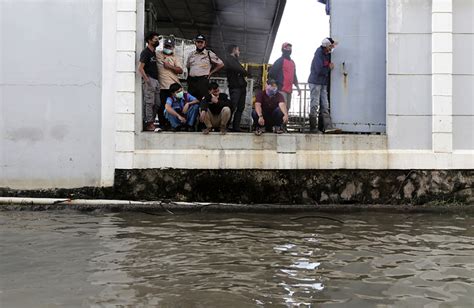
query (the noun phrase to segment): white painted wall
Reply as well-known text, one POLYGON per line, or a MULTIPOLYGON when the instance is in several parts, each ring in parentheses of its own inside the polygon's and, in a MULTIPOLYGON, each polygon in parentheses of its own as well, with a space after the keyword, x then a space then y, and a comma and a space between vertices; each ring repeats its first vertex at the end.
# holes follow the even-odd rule
POLYGON ((67 1, 58 0, 1 0, 0 5, 0 65, 1 69, 0 92, 0 187, 31 188, 101 186, 101 141, 102 23, 102 2, 95 0, 67 1))

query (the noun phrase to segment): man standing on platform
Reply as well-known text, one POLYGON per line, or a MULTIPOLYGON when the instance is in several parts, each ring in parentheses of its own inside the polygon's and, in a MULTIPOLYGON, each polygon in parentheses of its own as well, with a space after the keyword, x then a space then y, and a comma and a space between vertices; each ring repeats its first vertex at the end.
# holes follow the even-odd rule
POLYGON ((224 67, 223 61, 213 52, 206 49, 206 39, 202 34, 195 36, 194 43, 195 41, 196 50, 190 53, 187 61, 188 75, 187 84, 188 82, 188 92, 200 100, 208 94, 209 78, 216 72, 224 67))
POLYGON ((236 45, 228 45, 228 52, 229 54, 225 62, 225 67, 227 76, 227 80, 229 89, 230 99, 232 103, 232 107, 234 114, 232 128, 233 132, 241 132, 240 126, 242 115, 245 108, 246 94, 246 89, 247 83, 244 76, 247 76, 247 72, 242 66, 239 61, 240 51, 239 47, 236 45))

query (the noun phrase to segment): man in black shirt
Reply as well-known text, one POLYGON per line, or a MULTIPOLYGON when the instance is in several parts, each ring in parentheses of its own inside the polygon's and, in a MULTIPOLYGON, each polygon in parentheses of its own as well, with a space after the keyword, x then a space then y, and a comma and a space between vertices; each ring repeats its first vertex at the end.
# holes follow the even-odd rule
POLYGON ((231 116, 231 110, 230 101, 226 93, 220 93, 219 86, 216 82, 211 82, 209 85, 209 94, 205 96, 201 103, 200 121, 204 123, 206 127, 203 131, 204 134, 208 134, 214 128, 219 128, 221 133, 225 135, 227 126, 231 116))
POLYGON ((159 35, 155 32, 150 32, 146 35, 145 39, 147 43, 147 47, 141 52, 139 63, 138 70, 142 77, 143 92, 145 109, 144 120, 145 124, 144 131, 153 131, 157 132, 161 129, 155 127, 154 122, 158 108, 160 105, 160 98, 159 94, 160 88, 158 80, 158 69, 155 50, 159 43, 159 35))
POLYGON ((243 68, 238 59, 240 55, 240 48, 236 45, 229 45, 228 50, 229 54, 225 62, 225 69, 226 69, 230 98, 234 115, 232 126, 232 130, 237 132, 241 132, 240 126, 241 118, 245 107, 246 93, 246 89, 247 83, 244 76, 247 76, 247 71, 243 68))

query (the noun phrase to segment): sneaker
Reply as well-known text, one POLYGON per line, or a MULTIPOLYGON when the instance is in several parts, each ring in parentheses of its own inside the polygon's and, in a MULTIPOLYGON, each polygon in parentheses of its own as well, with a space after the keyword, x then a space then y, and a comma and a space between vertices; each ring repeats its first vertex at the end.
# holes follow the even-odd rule
POLYGON ((159 127, 156 127, 154 130, 155 133, 161 132, 163 130, 159 127))
POLYGON ((211 129, 209 128, 204 128, 202 131, 202 132, 204 135, 208 135, 210 133, 211 129))
POLYGON ((264 132, 264 128, 260 127, 257 127, 255 131, 255 135, 259 136, 263 134, 264 132))
POLYGON ((226 127, 221 127, 220 129, 220 133, 221 135, 225 135, 227 132, 227 131, 226 127))
POLYGON ((144 131, 155 131, 156 127, 154 124, 155 123, 149 122, 151 123, 147 123, 144 129, 144 131))
POLYGON ((329 134, 337 134, 342 133, 342 130, 338 128, 329 128, 325 130, 324 133, 329 134))

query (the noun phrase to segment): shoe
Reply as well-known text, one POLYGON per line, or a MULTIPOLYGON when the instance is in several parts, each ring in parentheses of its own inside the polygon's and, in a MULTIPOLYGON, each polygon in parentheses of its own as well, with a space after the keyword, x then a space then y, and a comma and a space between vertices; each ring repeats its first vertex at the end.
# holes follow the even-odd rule
POLYGON ((342 133, 342 130, 338 128, 329 128, 325 130, 324 133, 327 134, 337 134, 342 133))
POLYGON ((154 124, 154 123, 151 122, 147 124, 146 125, 144 129, 144 131, 155 131, 156 127, 154 124))
POLYGON ((204 128, 202 131, 202 132, 204 135, 208 135, 210 133, 211 129, 209 128, 204 128))
POLYGON ((220 129, 220 133, 221 135, 225 135, 227 132, 227 131, 226 127, 221 127, 220 129))
POLYGON ((284 131, 282 127, 280 126, 274 126, 273 128, 273 132, 277 134, 282 134, 284 131))
POLYGON ((241 132, 243 131, 239 128, 241 127, 237 128, 233 128, 232 131, 235 132, 241 132))
POLYGON ((255 135, 259 136, 263 134, 264 132, 264 128, 258 127, 257 127, 255 131, 255 135))
POLYGON ((154 130, 155 133, 161 132, 163 130, 159 127, 156 127, 154 130))

